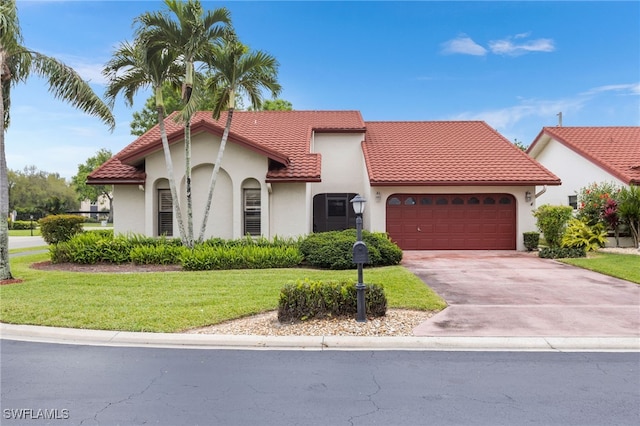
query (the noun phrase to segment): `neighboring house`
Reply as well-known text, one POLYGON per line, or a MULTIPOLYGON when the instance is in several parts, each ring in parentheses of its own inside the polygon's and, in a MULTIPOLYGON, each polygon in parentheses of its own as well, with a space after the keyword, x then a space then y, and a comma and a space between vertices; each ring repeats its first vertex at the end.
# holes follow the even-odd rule
POLYGON ((540 196, 539 203, 558 205, 570 205, 577 209, 577 195, 580 189, 586 187, 592 183, 611 182, 621 186, 633 184, 640 185, 640 127, 544 127, 527 150, 528 154, 560 178, 562 182, 562 186, 546 188, 546 192, 540 196))
POLYGON ((97 202, 93 202, 88 199, 81 201, 79 211, 83 212, 83 216, 88 216, 96 220, 106 220, 109 214, 110 206, 110 202, 108 197, 103 194, 103 195, 98 196, 97 202))
MULTIPOLYGON (((399 122, 364 122, 359 111, 263 111, 259 112, 236 112, 214 194, 212 209, 208 222, 207 236, 238 238, 248 234, 272 238, 304 235, 308 233, 356 227, 350 200, 358 193, 368 200, 364 216, 364 229, 386 232, 404 249, 524 249, 522 233, 536 229, 531 212, 535 207, 535 185, 560 185, 559 179, 482 121, 399 122)), ((133 232, 154 236, 164 234, 178 236, 177 225, 174 218, 159 130, 156 126, 114 156, 89 176, 88 184, 114 184, 115 233, 133 232)), ((195 229, 199 229, 208 184, 226 119, 225 113, 216 122, 209 112, 198 112, 192 119, 192 180, 195 229)), ((172 155, 176 183, 183 198, 185 193, 183 128, 170 117, 165 121, 172 155)))

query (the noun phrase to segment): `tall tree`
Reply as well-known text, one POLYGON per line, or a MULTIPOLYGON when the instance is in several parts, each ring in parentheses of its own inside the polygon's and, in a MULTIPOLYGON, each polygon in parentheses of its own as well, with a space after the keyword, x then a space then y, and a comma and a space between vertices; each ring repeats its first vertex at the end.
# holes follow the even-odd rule
POLYGON ((196 80, 195 62, 201 58, 215 43, 219 42, 231 21, 229 11, 225 8, 219 8, 212 11, 204 11, 199 0, 189 0, 185 2, 178 0, 164 0, 168 10, 159 12, 150 12, 142 15, 136 20, 141 24, 139 33, 150 46, 172 50, 179 54, 185 66, 185 70, 182 91, 184 106, 182 112, 185 128, 184 132, 185 158, 185 176, 187 211, 187 229, 188 247, 193 246, 193 221, 191 179, 191 130, 190 121, 199 104, 200 91, 195 86, 196 80))
MULTIPOLYGON (((154 95, 152 95, 146 101, 142 110, 134 112, 130 126, 132 135, 140 136, 149 130, 157 124, 157 114, 154 95)), ((163 86, 163 93, 165 110, 165 114, 168 115, 181 109, 183 105, 180 90, 177 90, 169 84, 165 83, 163 86)), ((198 111, 209 111, 213 110, 214 101, 212 93, 204 93, 199 102, 197 108, 198 111)), ((206 78, 206 76, 198 76, 201 78, 206 78)))
POLYGON ((25 82, 32 73, 47 80, 50 92, 54 97, 67 102, 82 111, 100 119, 112 130, 116 124, 111 111, 94 92, 88 84, 70 67, 56 59, 24 47, 20 28, 15 0, 1 0, 0 5, 0 93, 2 100, 0 104, 0 280, 12 278, 9 262, 8 247, 8 176, 5 148, 5 133, 10 121, 10 91, 13 86, 21 82, 25 82))
POLYGON ((113 209, 112 211, 113 197, 112 195, 113 185, 87 185, 87 176, 113 156, 110 150, 102 148, 94 156, 90 157, 82 164, 78 164, 78 173, 70 179, 77 196, 78 201, 88 200, 94 203, 98 201, 100 197, 105 197, 109 202, 109 218, 113 219, 113 209))
POLYGON ((229 32, 221 45, 214 45, 205 59, 213 74, 207 83, 207 89, 215 93, 215 107, 213 111, 214 118, 218 119, 223 109, 227 109, 227 117, 225 127, 212 173, 202 222, 198 239, 201 242, 204 238, 214 190, 221 165, 234 113, 236 96, 240 93, 246 95, 254 109, 258 109, 263 101, 262 91, 266 89, 274 98, 281 92, 281 85, 277 82, 278 62, 274 57, 262 51, 252 51, 238 40, 234 32, 229 32))
POLYGON ((103 73, 109 81, 105 96, 112 106, 118 94, 122 92, 126 103, 131 107, 135 94, 140 90, 150 86, 154 92, 156 113, 160 132, 173 206, 173 210, 178 224, 179 233, 183 244, 187 245, 189 240, 186 233, 176 186, 172 161, 165 124, 165 115, 163 91, 163 85, 167 82, 178 88, 183 70, 182 66, 178 63, 176 53, 167 49, 150 48, 144 44, 143 38, 139 38, 133 44, 124 41, 114 53, 112 58, 105 66, 103 73))
POLYGON ((8 170, 9 187, 9 211, 17 211, 19 219, 26 220, 31 215, 38 219, 48 214, 53 214, 71 210, 76 210, 79 204, 75 193, 66 180, 57 173, 50 173, 38 170, 36 166, 27 166, 21 171, 8 170))
POLYGON ((276 99, 269 99, 265 100, 256 110, 252 107, 248 110, 271 111, 289 111, 293 110, 292 102, 282 99, 278 98, 276 99))

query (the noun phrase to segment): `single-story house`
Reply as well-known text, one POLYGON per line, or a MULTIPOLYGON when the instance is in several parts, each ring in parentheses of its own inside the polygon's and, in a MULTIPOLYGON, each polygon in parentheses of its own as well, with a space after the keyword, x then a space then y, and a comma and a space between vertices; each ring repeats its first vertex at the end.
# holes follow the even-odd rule
POLYGON ((562 182, 561 186, 547 188, 545 193, 540 196, 539 203, 558 205, 570 205, 577 209, 577 195, 580 189, 588 186, 593 183, 610 182, 621 186, 640 185, 640 127, 544 127, 527 150, 528 154, 560 178, 562 182))
MULTIPOLYGON (((356 227, 350 200, 358 193, 368 201, 363 219, 365 230, 385 232, 404 249, 524 249, 522 232, 534 230, 535 186, 560 184, 561 180, 482 121, 365 122, 359 111, 262 111, 258 112, 235 112, 207 224, 207 237, 236 238, 251 235, 290 237, 316 232, 356 227)), ((119 152, 88 177, 88 184, 113 184, 115 233, 131 232, 154 236, 165 234, 177 236, 177 224, 173 212, 159 129, 157 125, 119 152)), ((216 121, 209 112, 199 112, 192 118, 192 189, 195 230, 202 221, 206 192, 226 120, 226 112, 216 121)), ((170 117, 165 120, 178 190, 184 200, 185 189, 184 140, 183 126, 170 117)))

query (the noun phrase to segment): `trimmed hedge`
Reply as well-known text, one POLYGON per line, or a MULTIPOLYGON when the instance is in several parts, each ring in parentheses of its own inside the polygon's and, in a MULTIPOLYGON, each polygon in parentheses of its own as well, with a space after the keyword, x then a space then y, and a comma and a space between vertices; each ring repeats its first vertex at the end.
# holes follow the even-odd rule
MULTIPOLYGON (((353 262, 353 246, 356 241, 356 230, 350 229, 342 231, 333 231, 310 234, 300 242, 300 249, 306 260, 311 266, 327 269, 350 269, 358 267, 353 262)), ((402 259, 402 251, 396 244, 391 241, 386 233, 373 233, 363 230, 363 240, 367 245, 370 261, 367 265, 374 266, 398 265, 402 259)))
POLYGON ((84 217, 76 215, 51 215, 39 220, 41 235, 47 244, 56 244, 70 240, 75 235, 83 232, 84 217))
POLYGON ((540 237, 540 233, 534 231, 530 231, 528 232, 524 232, 523 235, 524 241, 524 245, 528 252, 529 251, 533 251, 538 249, 540 237))
POLYGON ((542 258, 556 259, 557 258, 573 258, 586 257, 586 251, 584 247, 542 247, 539 252, 539 257, 542 258))
POLYGON ((34 229, 34 231, 37 227, 38 222, 34 220, 34 221, 17 220, 15 221, 9 221, 9 229, 16 230, 27 230, 34 229))
MULTIPOLYGON (((319 281, 301 280, 297 282, 285 285, 281 290, 279 298, 278 321, 283 322, 302 321, 314 318, 322 318, 334 316, 355 316, 357 312, 357 294, 355 281, 319 281)), ((379 317, 386 315, 387 301, 383 288, 375 284, 366 284, 365 299, 367 316, 379 317)))

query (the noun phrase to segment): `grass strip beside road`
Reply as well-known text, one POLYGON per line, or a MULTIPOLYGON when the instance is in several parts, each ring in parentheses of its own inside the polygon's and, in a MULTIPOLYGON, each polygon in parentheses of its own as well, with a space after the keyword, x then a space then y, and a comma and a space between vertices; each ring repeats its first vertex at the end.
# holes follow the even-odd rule
MULTIPOLYGON (((48 260, 48 254, 41 253, 12 259, 12 272, 15 277, 23 279, 23 283, 0 286, 0 321, 7 323, 92 329, 158 332, 177 332, 277 309, 279 293, 284 284, 301 279, 323 280, 356 279, 356 271, 332 271, 297 268, 286 269, 143 273, 86 273, 36 270, 30 268, 31 263, 48 260)), ((402 266, 364 269, 365 282, 384 285, 389 308, 402 308, 437 311, 445 307, 446 303, 417 277, 402 266)))
POLYGON ((558 259, 559 261, 593 271, 639 284, 640 284, 640 256, 631 254, 618 254, 600 252, 591 254, 585 258, 558 259))

